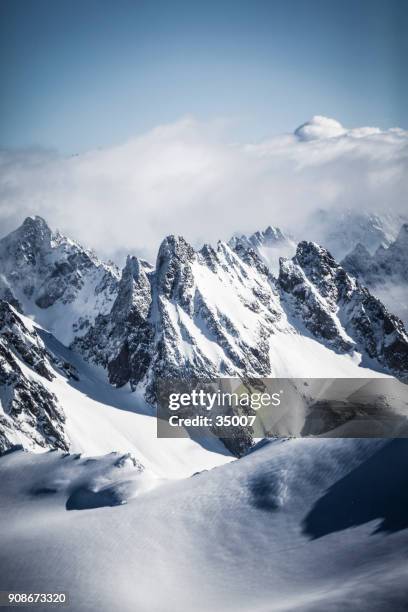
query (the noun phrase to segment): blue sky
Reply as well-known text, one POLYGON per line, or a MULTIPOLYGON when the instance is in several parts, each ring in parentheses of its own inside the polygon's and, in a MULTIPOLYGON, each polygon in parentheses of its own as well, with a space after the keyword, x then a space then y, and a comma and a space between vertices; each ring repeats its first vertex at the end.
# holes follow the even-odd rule
POLYGON ((367 125, 408 127, 408 110, 406 70, 407 44, 404 40, 407 29, 408 2, 392 0, 268 0, 145 1, 131 0, 1 0, 1 100, 0 147, 7 148, 42 146, 72 153, 119 143, 152 127, 191 115, 203 121, 220 117, 230 122, 237 140, 255 140, 275 133, 289 131, 315 114, 330 115, 348 126, 367 125))

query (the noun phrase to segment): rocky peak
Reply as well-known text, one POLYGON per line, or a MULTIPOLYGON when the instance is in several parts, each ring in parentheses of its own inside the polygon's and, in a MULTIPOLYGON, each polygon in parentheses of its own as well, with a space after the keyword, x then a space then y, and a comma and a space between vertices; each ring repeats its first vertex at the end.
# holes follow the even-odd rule
POLYGON ((306 277, 319 291, 320 295, 328 300, 333 308, 340 294, 351 289, 351 281, 345 272, 328 251, 316 243, 303 241, 298 245, 293 261, 300 266, 306 277))
POLYGON ((116 269, 101 262, 95 254, 57 232, 53 233, 44 220, 39 216, 27 218, 20 227, 0 240, 0 297, 5 298, 26 314, 34 316, 39 324, 50 330, 65 344, 69 344, 77 334, 82 334, 100 312, 108 312, 116 295, 118 273, 116 269), (65 309, 63 321, 56 311, 62 305, 73 305, 65 309))
POLYGON ((357 350, 371 359, 377 361, 384 370, 406 379, 408 372, 408 338, 401 320, 389 313, 382 303, 374 297, 342 268, 325 249, 314 243, 299 243, 295 258, 290 261, 282 260, 279 281, 279 285, 294 316, 299 318, 310 332, 317 338, 321 338, 337 351, 346 352, 357 350))
POLYGON ((169 261, 175 259, 182 263, 186 263, 194 258, 195 252, 192 246, 188 244, 186 240, 181 236, 169 235, 162 242, 159 248, 157 263, 157 269, 159 269, 169 261))
POLYGON ((408 280, 408 224, 404 222, 399 231, 396 240, 386 248, 381 244, 372 256, 358 244, 353 251, 343 259, 342 264, 346 270, 360 280, 366 285, 374 290, 378 287, 381 291, 384 286, 394 283, 402 288, 404 287, 408 280))
POLYGON ((401 228, 394 244, 399 246, 405 249, 408 249, 408 223, 404 223, 401 228))
POLYGON ((144 266, 141 260, 134 256, 128 256, 122 274, 119 284, 117 297, 113 305, 112 312, 114 318, 124 319, 129 317, 132 313, 134 317, 139 317, 146 318, 149 311, 151 300, 151 286, 144 266))
POLYGON ((197 256, 192 246, 182 237, 178 237, 171 235, 164 239, 160 246, 157 259, 156 272, 156 280, 159 294, 169 299, 175 299, 185 303, 186 291, 192 284, 192 280, 191 265, 197 256))
POLYGON ((37 239, 42 239, 51 237, 51 231, 47 223, 41 216, 36 215, 34 216, 30 216, 25 219, 21 227, 22 232, 25 236, 29 236, 33 237, 37 239))
POLYGON ((388 247, 396 238, 402 223, 407 222, 406 216, 389 213, 380 215, 355 208, 347 209, 316 210, 308 219, 303 230, 303 235, 327 248, 339 260, 343 259, 346 255, 352 251, 357 243, 362 243, 372 255, 381 246, 388 247))
POLYGON ((230 239, 229 244, 233 250, 238 245, 244 246, 245 245, 255 247, 253 248, 264 246, 276 246, 280 242, 286 242, 288 239, 279 227, 269 226, 263 231, 257 231, 250 235, 238 235, 234 236, 230 239))
POLYGON ((295 243, 278 228, 269 225, 264 231, 258 231, 249 236, 242 235, 233 237, 228 244, 247 264, 251 261, 261 270, 259 263, 260 261, 273 275, 278 275, 279 271, 279 257, 292 257, 295 251, 295 243))
POLYGON ((283 242, 287 239, 281 230, 277 227, 268 226, 265 231, 258 231, 253 234, 250 238, 250 240, 254 246, 264 245, 269 246, 277 244, 275 243, 283 242))
MULTIPOLYGON (((373 257, 364 245, 358 243, 355 247, 351 253, 344 258, 341 264, 351 275, 357 278, 361 277, 362 273, 367 272, 373 264, 373 257)), ((379 247, 379 249, 383 249, 385 247, 379 247)))
POLYGON ((325 274, 331 270, 339 266, 333 257, 328 251, 318 244, 314 242, 303 241, 298 244, 296 251, 295 259, 303 269, 308 271, 312 274, 320 273, 325 274))
POLYGON ((287 305, 289 312, 318 339, 331 348, 342 353, 353 351, 353 344, 344 332, 336 315, 338 294, 333 268, 337 271, 337 265, 332 258, 329 253, 314 243, 303 242, 299 244, 295 257, 291 260, 281 259, 278 285, 281 291, 282 298, 287 305))
POLYGON ((41 258, 44 252, 50 248, 52 233, 45 220, 38 216, 33 217, 27 217, 19 228, 0 240, 0 250, 4 254, 1 256, 13 256, 16 267, 22 267, 26 265, 36 265, 41 258))

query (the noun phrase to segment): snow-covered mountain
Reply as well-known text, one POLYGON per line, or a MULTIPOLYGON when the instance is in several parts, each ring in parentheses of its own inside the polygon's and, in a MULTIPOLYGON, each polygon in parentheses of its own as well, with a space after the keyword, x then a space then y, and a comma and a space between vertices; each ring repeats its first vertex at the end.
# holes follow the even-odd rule
POLYGON ((372 255, 362 244, 358 243, 355 247, 342 261, 342 265, 349 273, 357 278, 363 283, 388 306, 391 310, 397 314, 406 322, 408 321, 408 224, 404 223, 401 227, 396 239, 386 247, 381 244, 372 255))
MULTIPOLYGON (((158 381, 164 378, 265 377, 363 377, 391 374, 405 381, 408 375, 408 340, 403 324, 335 261, 328 251, 312 242, 300 242, 292 259, 280 258, 278 275, 271 272, 260 251, 269 244, 288 246, 288 240, 277 230, 270 228, 253 236, 195 250, 182 237, 168 236, 161 245, 155 266, 130 255, 121 274, 76 243, 52 232, 42 218, 28 218, 20 228, 0 241, 0 273, 3 279, 2 331, 3 385, 2 397, 3 451, 18 440, 33 450, 46 447, 79 448, 88 452, 94 447, 135 452, 135 446, 105 447, 105 433, 100 447, 94 440, 95 425, 87 440, 72 404, 82 405, 84 394, 103 406, 112 405, 134 413, 154 415, 158 381), (35 413, 32 398, 37 392, 42 396, 35 413), (102 384, 104 392, 99 394, 95 387, 102 384)), ((104 412, 92 404, 93 418, 100 421, 104 412)), ((116 417, 119 439, 123 441, 124 424, 116 417)))
POLYGON ((63 343, 69 344, 75 336, 84 334, 99 313, 109 312, 116 293, 119 276, 119 271, 114 264, 106 264, 99 260, 93 252, 83 248, 74 241, 56 232, 52 232, 42 217, 35 216, 27 218, 19 228, 0 240, 0 295, 26 314, 32 315, 39 324, 56 334, 63 343))
POLYGON ((268 267, 275 276, 279 273, 279 259, 282 257, 291 257, 295 254, 296 248, 296 244, 293 239, 282 232, 280 228, 276 227, 268 226, 265 231, 258 231, 249 236, 243 235, 236 235, 230 240, 228 244, 234 251, 243 256, 245 251, 254 250, 261 259, 268 267))
POLYGON ((31 319, 22 315, 4 301, 0 301, 0 454, 17 445, 34 452, 50 449, 61 449, 71 453, 100 454, 115 452, 130 453, 137 457, 150 472, 158 477, 184 477, 194 472, 213 467, 232 458, 220 441, 215 438, 204 447, 188 438, 180 440, 156 438, 156 424, 153 411, 139 395, 131 392, 129 388, 115 389, 109 384, 104 374, 86 363, 76 354, 65 347, 48 332, 36 326, 31 319))
POLYGON ((343 259, 342 264, 349 272, 369 286, 374 286, 388 281, 392 281, 396 283, 408 283, 408 223, 402 225, 396 239, 386 247, 381 244, 373 254, 369 253, 367 249, 359 242, 352 251, 343 259))
POLYGON ((183 238, 170 236, 161 244, 155 270, 150 270, 135 258, 128 259, 121 281, 118 296, 109 314, 98 318, 87 334, 75 340, 73 347, 89 360, 107 368, 111 382, 119 386, 129 382, 133 389, 144 388, 147 401, 154 401, 156 380, 160 378, 234 376, 304 376, 335 375, 341 371, 346 375, 359 375, 359 365, 405 378, 408 370, 408 339, 402 323, 388 311, 338 265, 326 250, 313 243, 300 242, 293 260, 281 259, 279 277, 275 279, 254 249, 235 250, 221 241, 215 250, 208 245, 196 252, 183 238), (320 361, 326 361, 324 370, 320 361))
POLYGON ((354 249, 357 244, 361 244, 371 255, 380 247, 386 248, 397 238, 401 225, 408 221, 406 216, 390 212, 379 214, 357 209, 331 210, 319 209, 308 218, 302 229, 303 234, 307 239, 316 241, 330 251, 337 260, 341 260, 354 249))

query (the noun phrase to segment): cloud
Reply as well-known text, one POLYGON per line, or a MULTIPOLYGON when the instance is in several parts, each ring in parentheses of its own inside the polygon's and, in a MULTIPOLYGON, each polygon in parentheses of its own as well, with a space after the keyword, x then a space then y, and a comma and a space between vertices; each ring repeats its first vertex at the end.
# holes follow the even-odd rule
POLYGON ((236 231, 249 232, 273 224, 291 229, 294 234, 313 210, 346 207, 378 211, 384 209, 402 210, 406 205, 407 182, 408 132, 398 129, 383 131, 376 128, 345 129, 334 119, 315 117, 291 134, 277 136, 256 144, 232 144, 219 123, 202 123, 190 117, 155 129, 117 146, 70 157, 47 151, 4 151, 0 153, 0 234, 12 230, 29 214, 41 214, 51 225, 104 255, 116 257, 124 252, 133 252, 154 260, 159 243, 169 233, 182 234, 195 245, 228 238, 236 231))
POLYGON ((295 135, 302 141, 307 141, 333 137, 344 135, 346 132, 345 128, 336 120, 322 116, 316 115, 309 121, 298 127, 295 131, 295 135))

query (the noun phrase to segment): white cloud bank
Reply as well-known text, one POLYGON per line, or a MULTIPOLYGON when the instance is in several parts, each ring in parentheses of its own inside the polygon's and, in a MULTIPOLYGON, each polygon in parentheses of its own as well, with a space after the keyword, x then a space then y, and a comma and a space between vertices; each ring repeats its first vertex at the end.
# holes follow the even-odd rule
POLYGON ((398 128, 382 131, 377 128, 346 129, 335 120, 317 116, 292 133, 250 145, 230 144, 218 124, 202 123, 190 118, 156 128, 121 145, 72 157, 41 151, 0 152, 0 234, 4 234, 18 226, 28 214, 41 214, 50 224, 106 256, 114 256, 121 252, 135 252, 153 260, 158 246, 164 236, 171 233, 181 234, 194 244, 228 238, 236 231, 250 232, 271 224, 290 228, 295 233, 308 215, 318 208, 346 207, 373 211, 390 210, 401 212, 405 208, 408 189, 408 132, 398 128))

